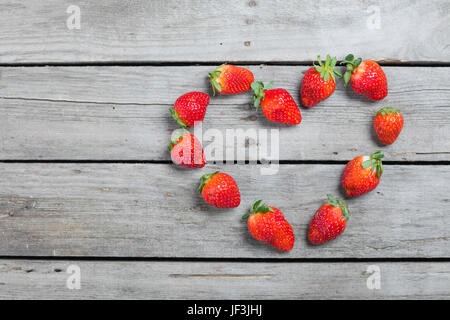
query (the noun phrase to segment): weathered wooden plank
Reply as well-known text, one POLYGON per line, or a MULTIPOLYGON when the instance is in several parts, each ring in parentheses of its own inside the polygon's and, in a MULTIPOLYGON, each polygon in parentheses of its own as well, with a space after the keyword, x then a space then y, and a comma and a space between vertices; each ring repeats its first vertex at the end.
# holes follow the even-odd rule
POLYGON ((1 260, 0 265, 0 299, 172 299, 431 299, 450 299, 450 263, 377 263, 251 263, 203 262, 130 262, 108 261, 53 261, 1 260), (65 271, 74 264, 80 268, 80 289, 68 289, 66 281, 70 275, 65 271), (376 289, 374 280, 379 274, 380 288, 376 289))
POLYGON ((327 193, 340 195, 339 182, 343 165, 281 165, 276 175, 261 175, 260 166, 243 165, 211 166, 195 171, 181 170, 173 166, 158 164, 26 164, 2 163, 0 167, 0 255, 25 256, 97 256, 168 257, 320 258, 333 257, 381 258, 390 257, 450 257, 450 232, 448 228, 450 218, 448 214, 450 166, 410 166, 386 165, 381 185, 374 192, 348 201, 351 217, 344 235, 335 241, 319 247, 310 246, 306 240, 307 227, 313 214, 326 198, 327 193), (252 238, 240 218, 258 198, 281 209, 292 225, 297 239, 293 250, 289 253, 281 253, 252 238), (196 192, 199 176, 214 170, 221 170, 235 177, 241 189, 242 202, 240 207, 232 210, 221 210, 208 207, 196 192))
POLYGON ((135 1, 131 4, 120 0, 108 1, 76 1, 81 13, 80 29, 69 30, 66 22, 71 15, 66 11, 74 2, 55 0, 40 2, 29 0, 18 2, 9 0, 1 2, 0 37, 0 63, 35 62, 162 61, 301 61, 314 59, 317 54, 334 53, 341 59, 352 50, 368 58, 414 61, 449 61, 449 16, 448 3, 443 0, 420 2, 382 0, 375 3, 347 0, 333 6, 327 1, 281 1, 237 0, 231 1, 183 0, 135 1))
MULTIPOLYGON (((194 67, 80 67, 0 68, 0 143, 0 159, 69 159, 118 160, 169 160, 166 148, 171 132, 176 126, 167 109, 179 95, 192 90, 209 91, 206 75, 211 66, 194 67)), ((212 98, 203 127, 205 147, 211 143, 207 129, 217 129, 225 138, 227 129, 280 129, 280 160, 348 160, 359 154, 367 154, 380 147, 372 129, 373 112, 384 106, 396 107, 402 110, 405 118, 405 127, 400 137, 393 146, 383 147, 389 160, 450 160, 450 111, 449 68, 412 68, 384 67, 389 80, 390 90, 389 96, 381 102, 371 102, 359 97, 340 83, 334 95, 313 109, 302 108, 303 121, 300 126, 290 128, 269 123, 260 112, 252 111, 250 94, 212 98)), ((257 78, 266 82, 270 81, 289 90, 297 101, 302 74, 308 67, 280 66, 250 66, 257 78)), ((235 148, 245 148, 248 143, 244 140, 236 143, 235 148)), ((225 159, 228 154, 224 153, 219 159, 225 159)))
MULTIPOLYGON (((207 74, 215 69, 215 65, 209 66, 101 66, 75 67, 0 67, 0 92, 2 98, 59 101, 86 103, 153 105, 157 104, 172 105, 179 96, 189 91, 197 90, 212 94, 207 74)), ((334 95, 311 110, 317 110, 321 106, 339 107, 343 104, 352 106, 371 105, 391 103, 416 104, 424 107, 431 106, 449 106, 449 84, 448 75, 450 67, 403 67, 383 66, 389 85, 389 95, 381 102, 373 102, 357 95, 349 88, 344 88, 342 79, 339 81, 334 95)), ((281 66, 260 64, 262 65, 242 65, 254 73, 256 80, 267 82, 273 81, 275 87, 282 87, 288 90, 298 102, 301 79, 309 66, 281 66)), ((241 94, 224 96, 218 95, 211 99, 210 105, 233 105, 251 103, 251 94, 241 94)), ((346 71, 342 66, 340 71, 346 71)))

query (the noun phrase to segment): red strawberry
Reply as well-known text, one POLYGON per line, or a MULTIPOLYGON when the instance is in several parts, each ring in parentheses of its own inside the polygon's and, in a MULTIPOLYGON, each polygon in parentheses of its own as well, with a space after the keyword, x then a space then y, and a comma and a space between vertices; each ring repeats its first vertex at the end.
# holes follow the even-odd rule
POLYGON ((383 152, 378 151, 370 156, 359 156, 349 162, 345 167, 342 178, 342 185, 348 197, 360 196, 376 188, 383 172, 382 164, 383 152))
POLYGON ((198 191, 206 202, 211 205, 218 208, 234 208, 239 206, 240 202, 240 194, 239 189, 234 179, 230 175, 223 173, 217 172, 212 173, 203 175, 200 179, 201 183, 198 189, 198 191))
POLYGON ((376 113, 374 120, 374 128, 377 135, 380 141, 384 144, 388 145, 393 143, 398 137, 403 127, 403 117, 399 110, 392 108, 383 108, 376 113))
POLYGON ((199 140, 192 134, 186 131, 182 132, 178 132, 170 143, 169 145, 169 149, 171 156, 172 161, 176 164, 189 168, 200 168, 205 166, 206 162, 204 155, 203 149, 199 140))
POLYGON ((268 206, 264 204, 261 204, 262 200, 258 200, 254 204, 250 212, 243 216, 242 219, 244 220, 248 219, 247 223, 249 231, 255 239, 265 242, 282 251, 290 251, 294 245, 295 237, 291 225, 285 220, 284 216, 280 210, 274 207, 268 206))
POLYGON ((250 90, 250 86, 254 79, 252 72, 244 68, 226 64, 223 64, 215 69, 215 70, 209 74, 210 81, 213 89, 214 95, 217 91, 221 94, 237 94, 245 92, 250 90))
POLYGON ((309 226, 308 239, 313 244, 321 244, 332 240, 336 238, 345 230, 349 212, 346 203, 341 199, 335 199, 332 195, 328 195, 329 202, 321 206, 316 212, 311 221, 309 226))
POLYGON ((273 83, 269 83, 266 87, 262 82, 257 81, 252 83, 251 86, 254 91, 254 105, 257 109, 261 105, 262 112, 267 119, 274 122, 282 123, 292 125, 296 125, 300 123, 302 119, 300 111, 292 96, 284 89, 270 89, 273 83))
POLYGON ((179 97, 175 102, 174 107, 169 109, 175 121, 184 128, 187 126, 191 127, 195 125, 195 122, 203 121, 209 101, 210 100, 208 95, 204 93, 200 92, 189 92, 179 97))
POLYGON ((380 100, 386 97, 388 93, 387 79, 383 70, 375 61, 369 60, 362 61, 361 57, 355 60, 353 55, 349 54, 341 64, 346 65, 347 66, 347 70, 344 75, 345 86, 350 81, 352 87, 355 92, 364 96, 372 100, 380 100))
POLYGON ((335 75, 340 77, 342 76, 340 72, 334 69, 337 60, 336 57, 332 58, 328 54, 324 64, 320 59, 320 55, 318 58, 319 66, 315 65, 307 71, 302 80, 300 92, 302 104, 307 107, 312 107, 321 101, 331 96, 335 89, 335 75))

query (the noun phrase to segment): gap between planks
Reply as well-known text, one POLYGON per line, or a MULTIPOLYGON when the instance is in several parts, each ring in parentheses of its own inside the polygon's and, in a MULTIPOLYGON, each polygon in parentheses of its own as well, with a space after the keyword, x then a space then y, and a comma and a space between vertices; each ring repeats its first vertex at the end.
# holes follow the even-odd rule
MULTIPOLYGON (((231 61, 212 61, 208 62, 198 61, 191 62, 175 61, 156 62, 148 61, 141 62, 135 61, 122 61, 110 62, 106 61, 86 62, 60 62, 20 63, 0 63, 0 67, 104 67, 135 67, 156 66, 160 67, 183 66, 217 66, 224 63, 228 63, 240 66, 256 66, 260 65, 275 66, 312 66, 315 60, 301 61, 231 61)), ((401 67, 450 67, 450 61, 411 61, 389 60, 374 60, 382 66, 401 67)), ((338 60, 337 65, 341 63, 344 60, 338 60)))
MULTIPOLYGON (((109 160, 71 159, 54 159, 50 160, 42 159, 28 159, 24 160, 20 159, 9 159, 1 160, 0 158, 0 163, 9 163, 38 164, 40 163, 45 164, 49 164, 53 163, 58 164, 130 164, 151 164, 172 165, 172 160, 109 160)), ((346 160, 281 160, 277 161, 273 161, 270 163, 277 163, 281 165, 297 164, 336 165, 344 165, 349 162, 346 160)), ((438 161, 425 161, 421 160, 417 161, 397 161, 385 160, 382 165, 407 165, 411 166, 418 165, 416 166, 427 165, 450 165, 450 161, 436 160, 438 161)), ((221 164, 244 165, 261 165, 265 164, 258 160, 256 163, 250 163, 248 160, 242 163, 235 160, 233 161, 215 162, 211 161, 207 163, 215 165, 221 164)), ((450 154, 450 152, 434 152, 431 154, 450 154)), ((416 153, 420 155, 424 153, 416 153)))
POLYGON ((450 262, 450 257, 439 257, 425 258, 421 257, 373 258, 231 258, 233 257, 221 258, 193 257, 129 257, 101 256, 0 256, 0 262, 10 260, 14 261, 19 259, 33 261, 66 261, 119 262, 178 262, 219 263, 278 263, 282 264, 287 263, 322 263, 327 264, 350 263, 375 263, 379 262, 386 263, 422 263, 426 262, 431 263, 450 262))

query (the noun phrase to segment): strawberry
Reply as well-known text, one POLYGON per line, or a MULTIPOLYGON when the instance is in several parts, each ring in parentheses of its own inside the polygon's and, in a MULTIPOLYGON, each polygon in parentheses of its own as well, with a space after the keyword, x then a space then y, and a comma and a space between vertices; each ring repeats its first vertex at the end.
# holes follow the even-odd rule
POLYGON ((282 123, 292 125, 296 125, 300 123, 302 119, 300 111, 292 96, 284 89, 270 89, 272 86, 272 82, 265 86, 262 82, 256 81, 251 84, 251 86, 254 91, 254 106, 258 109, 259 105, 261 105, 262 112, 267 119, 274 122, 282 123))
POLYGON ((361 57, 355 60, 353 55, 350 54, 340 63, 347 66, 347 70, 344 74, 344 81, 346 86, 350 80, 353 91, 366 97, 372 100, 380 100, 386 97, 388 93, 387 79, 383 70, 375 61, 369 60, 362 61, 361 57))
POLYGON ((309 226, 308 237, 309 241, 313 244, 321 244, 332 240, 338 237, 345 229, 349 214, 347 206, 343 199, 335 199, 332 195, 328 195, 329 201, 323 205, 317 210, 312 219, 309 226))
POLYGON ((403 117, 399 110, 392 108, 383 108, 376 113, 374 120, 374 128, 377 135, 380 141, 384 144, 388 145, 393 143, 398 137, 403 127, 403 117))
POLYGON ((203 149, 199 140, 192 134, 186 131, 182 132, 177 132, 174 137, 171 141, 168 148, 170 152, 172 161, 176 164, 189 168, 200 168, 205 166, 206 162, 204 155, 203 149))
POLYGON ((203 121, 209 101, 210 100, 208 95, 204 93, 200 92, 189 92, 179 97, 175 102, 174 107, 169 109, 174 119, 178 124, 184 128, 187 126, 191 127, 195 125, 195 122, 203 121))
POLYGON ((198 191, 206 202, 211 205, 218 208, 234 208, 239 206, 240 202, 240 194, 239 189, 234 179, 230 175, 223 173, 217 172, 212 173, 203 175, 200 179, 201 183, 198 189, 198 191))
POLYGON ((254 204, 250 212, 242 217, 243 221, 248 219, 247 223, 249 231, 255 239, 265 242, 282 251, 290 251, 294 245, 295 237, 291 225, 285 220, 284 216, 280 210, 274 207, 261 204, 263 200, 257 200, 254 204))
POLYGON ((334 69, 337 60, 336 57, 331 58, 328 54, 324 64, 318 55, 318 61, 319 65, 315 65, 307 70, 302 80, 300 92, 302 104, 307 107, 312 107, 321 101, 331 96, 335 89, 336 84, 335 75, 339 77, 342 76, 340 72, 334 69))
POLYGON ((349 162, 346 166, 344 170, 341 182, 347 196, 350 197, 359 196, 368 192, 376 188, 383 172, 382 164, 383 152, 378 151, 370 156, 359 156, 349 162))
POLYGON ((226 64, 223 64, 215 69, 213 72, 209 73, 210 80, 214 94, 214 96, 217 91, 221 94, 237 94, 245 92, 250 90, 250 86, 254 79, 252 72, 244 68, 226 64))

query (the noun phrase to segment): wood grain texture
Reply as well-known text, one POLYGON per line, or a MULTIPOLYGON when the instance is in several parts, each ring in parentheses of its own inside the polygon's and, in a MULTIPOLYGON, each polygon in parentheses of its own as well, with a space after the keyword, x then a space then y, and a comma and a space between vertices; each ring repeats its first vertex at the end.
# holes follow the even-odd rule
MULTIPOLYGON (((205 66, 191 67, 68 67, 0 68, 0 159, 77 159, 100 160, 169 160, 167 146, 172 130, 177 127, 167 110, 181 94, 194 90, 209 92, 209 85, 205 75, 214 67, 205 66)), ((208 136, 208 129, 217 129, 225 138, 227 129, 257 130, 262 129, 280 129, 279 151, 281 160, 349 160, 359 154, 368 154, 381 147, 374 135, 372 124, 374 111, 386 106, 399 108, 405 117, 405 126, 398 140, 393 145, 383 148, 389 160, 411 161, 424 160, 450 160, 450 95, 449 68, 423 68, 383 67, 389 80, 389 96, 381 102, 372 102, 358 96, 340 83, 333 96, 311 109, 301 108, 303 120, 299 126, 289 127, 268 122, 260 111, 256 112, 251 105, 251 94, 223 97, 212 97, 203 126, 204 147, 211 145, 213 139, 208 136)), ((302 74, 309 67, 279 66, 246 66, 254 72, 256 78, 266 82, 274 80, 275 86, 285 87, 298 102, 302 74)), ((262 141, 244 139, 235 143, 228 141, 233 149, 261 145, 262 141)), ((229 159, 224 151, 222 156, 216 155, 218 160, 229 159)))
MULTIPOLYGON (((254 0, 212 1, 204 0, 62 1, 3 0, 0 4, 0 145, 0 257, 0 299, 381 299, 450 299, 450 262, 380 262, 390 258, 450 258, 449 240, 450 165, 386 165, 380 186, 367 196, 349 200, 350 216, 346 232, 336 240, 318 247, 309 245, 306 238, 309 221, 328 193, 343 196, 339 187, 343 164, 282 164, 275 175, 262 175, 263 165, 208 165, 205 169, 190 171, 160 163, 170 159, 166 147, 171 133, 176 127, 167 110, 179 95, 194 90, 211 93, 206 76, 214 67, 194 63, 248 62, 257 79, 288 89, 298 103, 301 77, 308 67, 299 65, 330 53, 342 59, 351 51, 361 57, 392 63, 414 62, 445 66, 450 62, 450 4, 445 0, 417 1, 342 1, 333 5, 326 1, 270 1, 254 0), (281 209, 294 228, 296 242, 293 251, 284 254, 252 238, 240 218, 257 198, 281 209), (208 206, 195 191, 200 175, 217 170, 225 171, 237 179, 243 197, 239 209, 221 210, 208 206), (66 285, 68 265, 80 265, 82 290, 68 290, 66 285), (75 4, 81 8, 81 30, 70 30, 66 27, 67 7, 75 4), (381 290, 367 290, 368 266, 375 264, 381 268, 381 290), (379 259, 374 262, 300 262, 294 258, 356 258, 379 259), (218 261, 142 261, 124 260, 128 258, 212 258, 218 261), (72 163, 5 163, 1 160, 65 160, 72 163), (21 65, 65 64, 74 66, 17 67, 21 65), (115 161, 119 163, 77 163, 77 160, 115 161), (370 28, 379 10, 380 27, 370 28), (33 260, 51 256, 74 260, 33 260), (151 160, 138 165, 119 161, 151 160), (257 65, 253 62, 273 62, 280 65, 257 65)), ((280 129, 279 160, 347 160, 382 148, 388 161, 450 161, 450 67, 385 67, 390 95, 382 102, 370 102, 339 84, 334 95, 313 109, 302 108, 303 122, 299 127, 280 126, 266 121, 260 112, 253 111, 250 94, 212 98, 203 127, 203 144, 207 148, 217 141, 208 134, 208 128, 225 135, 227 129, 259 130, 280 129), (394 146, 381 147, 372 130, 373 112, 385 106, 401 109, 406 126, 394 146)), ((262 148, 264 142, 250 137, 230 143, 216 160, 231 160, 230 151, 262 148)))
POLYGON ((81 0, 76 2, 81 11, 81 30, 69 30, 65 24, 70 15, 65 11, 74 2, 55 0, 40 2, 28 0, 19 2, 8 0, 0 3, 0 24, 1 34, 0 63, 25 63, 123 61, 151 62, 169 61, 310 61, 320 54, 333 53, 341 59, 352 50, 367 58, 409 61, 449 61, 450 55, 449 11, 448 2, 444 0, 422 1, 394 1, 382 0, 375 3, 347 0, 331 5, 329 1, 268 1, 252 0, 214 1, 163 0, 153 1, 136 0, 131 3, 118 0, 87 1, 81 0), (378 28, 374 23, 378 12, 380 21, 378 28))
POLYGON ((367 280, 374 272, 367 268, 374 263, 251 263, 203 262, 129 262, 103 261, 52 261, 0 260, 0 299, 166 299, 351 299, 450 299, 450 263, 375 263, 380 269, 380 290, 371 290, 367 288, 367 280), (70 265, 80 266, 81 286, 80 290, 70 290, 65 286, 69 275, 65 272, 70 265))
POLYGON ((349 200, 350 220, 344 234, 335 241, 316 247, 309 245, 306 239, 307 228, 313 213, 325 202, 327 193, 338 195, 343 165, 281 165, 276 175, 261 175, 260 166, 232 165, 221 167, 209 165, 202 170, 188 171, 161 164, 9 164, 2 163, 0 169, 0 255, 21 256, 184 257, 245 258, 327 258, 450 257, 450 239, 448 207, 450 170, 448 166, 410 166, 386 165, 380 186, 370 194, 349 200), (281 209, 293 227, 296 237, 294 249, 288 253, 281 253, 267 245, 253 239, 241 217, 258 198, 281 209), (217 170, 229 173, 236 179, 242 194, 241 207, 231 210, 221 210, 209 207, 196 192, 200 175, 217 170))

